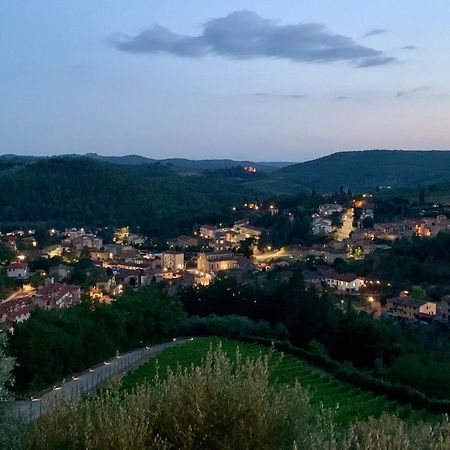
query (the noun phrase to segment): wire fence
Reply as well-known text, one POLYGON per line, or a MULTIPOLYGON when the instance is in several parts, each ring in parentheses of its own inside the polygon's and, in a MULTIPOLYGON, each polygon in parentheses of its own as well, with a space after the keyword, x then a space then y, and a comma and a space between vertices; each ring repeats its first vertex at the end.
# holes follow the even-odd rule
POLYGON ((68 379, 63 379, 61 383, 55 385, 36 396, 32 396, 29 400, 25 400, 13 402, 10 409, 10 414, 15 417, 27 421, 36 420, 40 416, 63 400, 76 400, 91 395, 95 394, 102 385, 116 376, 123 375, 131 371, 152 358, 165 349, 185 342, 185 339, 177 340, 175 339, 170 342, 148 346, 122 354, 118 354, 114 357, 82 373, 73 375, 68 379))

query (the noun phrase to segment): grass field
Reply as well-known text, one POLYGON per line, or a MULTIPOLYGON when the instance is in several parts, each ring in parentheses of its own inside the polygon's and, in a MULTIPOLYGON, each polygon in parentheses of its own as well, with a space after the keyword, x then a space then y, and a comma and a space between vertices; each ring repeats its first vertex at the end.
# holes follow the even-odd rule
MULTIPOLYGON (((425 411, 411 409, 410 405, 404 405, 339 381, 329 375, 297 358, 289 355, 282 355, 278 352, 274 352, 271 362, 271 383, 292 383, 297 379, 301 385, 308 388, 310 392, 312 404, 317 406, 322 402, 327 407, 333 408, 339 405, 337 412, 337 420, 342 426, 358 420, 366 419, 371 416, 378 417, 384 412, 395 414, 405 419, 413 421, 420 420, 433 420, 436 416, 425 411)), ((174 369, 178 366, 185 367, 199 364, 205 356, 211 345, 215 346, 221 341, 223 350, 232 358, 238 345, 243 357, 254 357, 261 353, 268 353, 268 349, 260 345, 244 343, 220 338, 198 338, 185 344, 168 349, 158 355, 157 360, 152 360, 125 377, 123 383, 125 388, 131 388, 137 384, 151 381, 159 367, 159 376, 164 376, 168 367, 174 369)))

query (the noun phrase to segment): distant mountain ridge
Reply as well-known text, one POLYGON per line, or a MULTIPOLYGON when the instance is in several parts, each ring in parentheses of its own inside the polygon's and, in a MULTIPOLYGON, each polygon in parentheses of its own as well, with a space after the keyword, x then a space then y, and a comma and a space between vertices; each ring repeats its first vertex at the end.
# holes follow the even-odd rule
POLYGON ((271 172, 295 163, 292 162, 258 162, 246 160, 218 159, 203 159, 199 160, 184 158, 173 158, 157 159, 133 154, 121 156, 103 156, 93 152, 84 154, 75 154, 48 156, 24 156, 9 154, 0 155, 0 162, 7 162, 22 165, 42 159, 58 157, 84 157, 98 161, 119 165, 137 166, 147 164, 157 164, 166 165, 172 167, 174 171, 181 172, 200 172, 205 170, 224 169, 233 167, 250 165, 261 171, 267 172, 271 172))
POLYGON ((97 162, 125 168, 132 173, 147 177, 166 176, 182 174, 199 174, 208 175, 207 171, 250 165, 255 167, 258 171, 267 173, 263 179, 246 180, 245 186, 258 192, 287 194, 300 191, 315 190, 319 192, 337 191, 343 185, 355 192, 368 189, 374 189, 378 186, 390 186, 394 188, 413 188, 427 186, 431 184, 450 182, 450 150, 440 151, 433 150, 423 151, 399 150, 363 150, 338 152, 302 163, 237 161, 229 159, 192 160, 181 158, 153 159, 138 155, 114 156, 104 156, 93 153, 82 155, 64 155, 56 157, 43 157, 6 155, 0 156, 0 176, 13 173, 22 167, 44 159, 72 157, 91 159, 97 162))
POLYGON ((247 160, 241 161, 229 159, 208 159, 196 160, 184 158, 176 158, 156 159, 145 157, 138 155, 112 156, 104 156, 93 153, 87 153, 85 156, 89 158, 115 164, 131 165, 150 164, 160 163, 173 166, 178 169, 189 171, 219 169, 230 168, 239 165, 243 166, 250 165, 255 167, 260 170, 270 172, 294 163, 290 162, 256 162, 247 160))
POLYGON ((380 186, 389 186, 393 188, 414 187, 424 186, 430 184, 450 181, 450 151, 438 151, 434 150, 424 151, 392 150, 365 150, 340 152, 309 161, 291 165, 280 169, 273 175, 276 179, 294 183, 300 187, 322 191, 336 190, 341 186, 346 186, 354 190, 368 189, 380 186))

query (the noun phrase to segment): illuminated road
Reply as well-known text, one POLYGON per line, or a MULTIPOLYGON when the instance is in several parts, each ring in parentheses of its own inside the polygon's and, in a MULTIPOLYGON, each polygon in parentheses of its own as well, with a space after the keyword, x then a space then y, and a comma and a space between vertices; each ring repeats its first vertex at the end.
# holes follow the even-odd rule
POLYGON ((31 285, 24 285, 24 287, 23 288, 16 291, 15 291, 11 294, 5 299, 0 301, 0 303, 5 303, 15 299, 20 298, 24 296, 32 293, 36 291, 35 290, 31 285))
POLYGON ((349 238, 350 234, 353 230, 353 224, 354 212, 353 208, 349 208, 344 214, 343 219, 343 223, 342 227, 337 230, 337 239, 338 241, 342 241, 349 238))

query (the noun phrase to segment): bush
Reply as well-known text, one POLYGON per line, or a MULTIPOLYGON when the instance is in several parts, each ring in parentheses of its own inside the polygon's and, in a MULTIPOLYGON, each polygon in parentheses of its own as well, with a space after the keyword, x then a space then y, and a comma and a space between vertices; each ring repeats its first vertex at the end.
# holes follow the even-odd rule
POLYGON ((264 321, 254 321, 246 317, 236 315, 218 316, 214 314, 205 317, 193 316, 189 318, 182 324, 181 331, 182 335, 195 336, 217 336, 237 338, 244 336, 252 336, 272 338, 283 340, 288 338, 288 331, 284 325, 278 323, 275 327, 271 327, 269 323, 264 321))
MULTIPOLYGON (((167 379, 156 377, 151 385, 141 385, 131 393, 113 389, 94 399, 77 403, 65 402, 33 424, 28 439, 28 448, 33 449, 162 449, 270 449, 291 448, 295 441, 300 448, 311 448, 328 437, 318 433, 319 421, 315 419, 309 404, 308 395, 299 385, 274 388, 269 385, 268 357, 261 356, 256 359, 245 359, 237 352, 235 360, 229 359, 219 346, 215 351, 210 350, 201 366, 169 371, 167 379)), ((333 430, 332 424, 327 422, 329 415, 323 414, 328 430, 333 430)), ((329 448, 322 442, 321 448, 329 448)))
POLYGON ((447 418, 435 424, 409 424, 394 416, 384 415, 380 418, 354 423, 346 430, 337 430, 332 411, 310 405, 308 394, 298 384, 270 386, 268 356, 255 359, 243 359, 238 351, 235 359, 229 359, 219 346, 215 351, 210 350, 201 366, 169 371, 167 379, 156 377, 151 384, 138 386, 133 392, 127 392, 115 387, 90 400, 62 403, 32 424, 26 437, 26 448, 40 450, 62 449, 69 450, 88 449, 93 450, 124 449, 187 450, 278 449, 329 450, 371 449, 442 450, 450 448, 450 425, 447 418))
POLYGON ((13 381, 12 372, 15 362, 8 354, 6 346, 6 336, 0 334, 0 431, 0 449, 13 449, 19 447, 22 422, 13 420, 8 414, 7 410, 13 397, 10 390, 13 385, 13 381))

